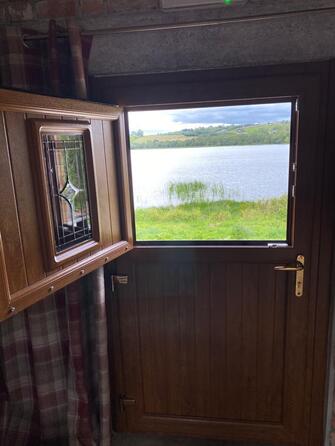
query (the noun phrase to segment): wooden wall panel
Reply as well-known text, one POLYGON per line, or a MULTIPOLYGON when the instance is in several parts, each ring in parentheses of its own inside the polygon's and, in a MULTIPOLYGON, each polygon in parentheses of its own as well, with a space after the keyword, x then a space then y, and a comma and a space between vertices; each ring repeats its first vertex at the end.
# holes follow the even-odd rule
POLYGON ((4 252, 6 263, 10 291, 12 293, 23 288, 27 285, 27 281, 23 251, 20 228, 16 204, 15 192, 12 173, 11 164, 8 147, 6 129, 5 125, 4 114, 0 113, 0 176, 1 180, 0 195, 1 208, 0 229, 2 236, 4 252))

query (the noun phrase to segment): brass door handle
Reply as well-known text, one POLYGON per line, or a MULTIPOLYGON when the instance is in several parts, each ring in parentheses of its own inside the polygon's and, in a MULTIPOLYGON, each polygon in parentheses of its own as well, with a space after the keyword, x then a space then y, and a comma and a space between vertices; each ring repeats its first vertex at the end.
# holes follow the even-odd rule
POLYGON ((296 265, 286 265, 278 266, 274 267, 274 270, 279 271, 300 271, 304 270, 304 265, 299 262, 298 261, 296 265))
POLYGON ((295 293, 297 297, 302 297, 303 293, 304 281, 304 268, 305 260, 303 255, 298 255, 295 264, 292 264, 276 266, 274 268, 275 271, 292 272, 296 272, 296 282, 295 293))

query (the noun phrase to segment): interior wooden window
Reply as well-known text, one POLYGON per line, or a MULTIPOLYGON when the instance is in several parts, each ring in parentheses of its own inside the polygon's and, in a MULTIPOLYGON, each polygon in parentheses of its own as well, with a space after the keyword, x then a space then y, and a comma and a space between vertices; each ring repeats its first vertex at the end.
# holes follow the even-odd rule
POLYGON ((38 166, 38 173, 36 177, 36 189, 39 197, 41 218, 41 231, 43 236, 45 251, 45 256, 49 269, 54 268, 82 253, 86 252, 99 244, 99 225, 96 199, 95 175, 93 159, 91 132, 89 124, 81 124, 61 122, 39 121, 32 120, 32 144, 35 157, 33 163, 38 166))
POLYGON ((244 103, 195 107, 148 109, 129 111, 129 124, 136 240, 139 244, 190 243, 253 244, 286 246, 292 243, 292 213, 294 201, 295 161, 294 145, 295 113, 296 101, 291 99, 277 101, 244 103))

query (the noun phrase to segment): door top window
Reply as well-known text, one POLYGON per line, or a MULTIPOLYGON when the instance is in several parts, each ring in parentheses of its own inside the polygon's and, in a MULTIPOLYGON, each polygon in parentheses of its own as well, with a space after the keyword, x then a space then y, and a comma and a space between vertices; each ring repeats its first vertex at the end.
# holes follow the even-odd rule
POLYGON ((160 243, 169 242, 210 242, 246 244, 290 243, 292 197, 290 191, 294 181, 294 173, 290 166, 293 162, 292 143, 292 113, 295 101, 256 104, 134 111, 129 112, 129 122, 136 236, 138 242, 160 243))

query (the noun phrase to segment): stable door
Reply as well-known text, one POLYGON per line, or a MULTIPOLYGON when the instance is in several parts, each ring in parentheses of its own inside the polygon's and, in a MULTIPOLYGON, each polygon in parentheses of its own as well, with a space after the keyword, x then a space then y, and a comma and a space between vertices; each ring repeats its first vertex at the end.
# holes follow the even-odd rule
POLYGON ((316 376, 324 370, 325 360, 315 348, 318 306, 328 298, 330 265, 320 250, 324 235, 321 225, 326 146, 320 127, 322 112, 322 75, 288 75, 283 83, 278 76, 250 81, 213 81, 202 89, 183 85, 169 91, 172 99, 179 97, 179 102, 161 105, 159 92, 156 103, 128 109, 129 157, 133 193, 135 250, 119 260, 113 273, 111 298, 114 333, 115 397, 118 430, 134 432, 155 432, 168 434, 302 446, 312 444, 313 402, 316 376), (321 285, 318 273, 321 259, 328 274, 321 285))

